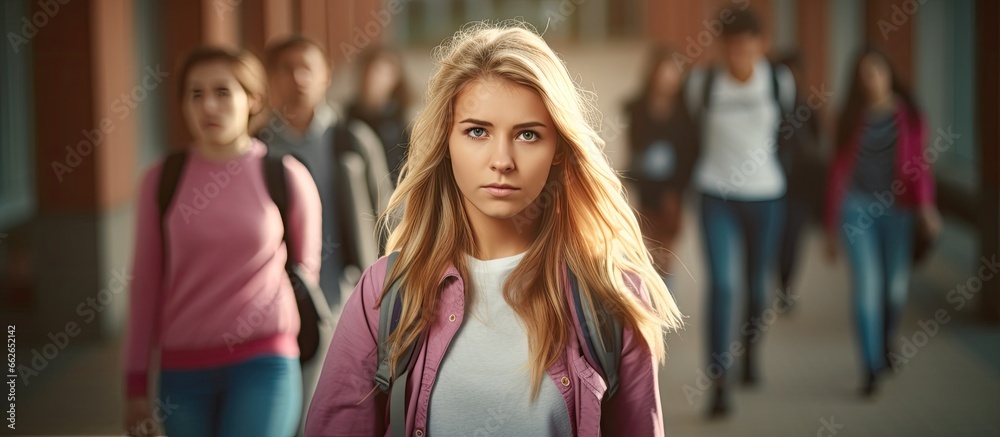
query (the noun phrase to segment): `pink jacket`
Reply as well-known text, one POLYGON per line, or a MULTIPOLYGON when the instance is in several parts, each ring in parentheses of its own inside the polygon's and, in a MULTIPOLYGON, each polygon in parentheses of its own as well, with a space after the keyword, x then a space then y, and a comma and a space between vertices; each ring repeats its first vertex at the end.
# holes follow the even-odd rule
MULTIPOLYGON (((379 309, 376 303, 382 291, 387 261, 384 257, 367 269, 345 306, 332 341, 317 388, 308 412, 305 433, 307 437, 358 436, 388 436, 388 397, 375 387, 379 309)), ((619 371, 620 385, 614 397, 601 403, 607 385, 596 370, 597 366, 583 353, 577 336, 583 335, 577 326, 562 358, 547 372, 563 395, 573 427, 574 436, 593 436, 616 434, 634 436, 663 436, 663 428, 656 362, 644 340, 629 329, 624 328, 622 357, 619 371)), ((407 386, 406 432, 408 436, 425 437, 429 401, 440 364, 464 317, 464 281, 452 265, 441 278, 441 304, 427 340, 417 353, 407 386)), ((638 295, 648 302, 648 296, 639 281, 633 280, 638 295)))
MULTIPOLYGON (((897 106, 896 119, 897 132, 896 155, 893 184, 901 187, 894 194, 898 206, 917 206, 933 204, 935 195, 933 173, 932 169, 924 157, 926 138, 926 128, 925 123, 918 114, 901 101, 897 106)), ((831 166, 828 180, 824 223, 827 230, 834 230, 839 223, 842 204, 856 164, 862 127, 860 122, 850 143, 844 147, 839 148, 831 166)))

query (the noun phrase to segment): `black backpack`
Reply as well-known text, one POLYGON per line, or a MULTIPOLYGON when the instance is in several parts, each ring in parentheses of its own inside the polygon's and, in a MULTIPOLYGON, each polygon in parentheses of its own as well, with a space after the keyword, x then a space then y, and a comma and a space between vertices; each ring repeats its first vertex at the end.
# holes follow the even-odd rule
MULTIPOLYGON (((300 362, 304 364, 316 357, 322 338, 328 338, 332 329, 333 317, 328 304, 319 286, 306 279, 299 264, 294 263, 289 255, 285 268, 292 285, 301 322, 300 330, 297 338, 300 351, 300 362)), ((287 217, 288 201, 285 170, 283 156, 269 153, 263 160, 263 169, 268 192, 278 209, 281 217, 284 229, 283 240, 289 254, 293 253, 288 236, 288 222, 287 217)), ((186 151, 171 153, 164 161, 158 188, 158 200, 160 219, 161 240, 165 235, 164 222, 167 210, 171 203, 189 155, 186 151)), ((164 255, 164 263, 166 263, 166 241, 163 245, 164 255)))

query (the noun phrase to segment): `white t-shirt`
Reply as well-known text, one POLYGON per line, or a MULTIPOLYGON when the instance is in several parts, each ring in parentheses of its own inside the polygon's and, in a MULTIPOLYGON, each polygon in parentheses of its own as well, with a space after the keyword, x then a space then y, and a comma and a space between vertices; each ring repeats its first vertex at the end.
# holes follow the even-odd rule
POLYGON ((528 369, 528 349, 527 334, 515 313, 503 298, 502 285, 523 257, 524 253, 510 257, 484 261, 467 257, 472 289, 475 296, 473 304, 467 306, 467 312, 440 365, 434 388, 431 393, 428 415, 428 436, 571 436, 572 429, 565 401, 555 384, 547 374, 543 379, 539 396, 533 405, 530 399, 531 384, 528 369))
MULTIPOLYGON (((771 66, 765 59, 756 64, 748 81, 742 83, 733 78, 725 68, 716 71, 709 104, 703 115, 702 142, 701 156, 694 169, 694 184, 701 192, 728 199, 752 201, 757 200, 770 200, 782 197, 786 190, 785 176, 777 155, 777 133, 782 111, 774 97, 771 66)), ((697 70, 692 73, 686 92, 688 106, 695 115, 702 111, 706 71, 697 70)), ((777 71, 783 98, 788 95, 794 96, 794 81, 786 68, 777 71)))

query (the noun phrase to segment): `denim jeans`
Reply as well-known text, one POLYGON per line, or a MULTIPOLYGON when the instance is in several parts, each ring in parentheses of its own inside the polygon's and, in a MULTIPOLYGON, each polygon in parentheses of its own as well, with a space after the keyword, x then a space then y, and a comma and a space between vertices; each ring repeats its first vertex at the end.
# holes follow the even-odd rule
MULTIPOLYGON (((726 200, 710 195, 703 195, 701 205, 702 228, 709 271, 709 363, 718 365, 724 374, 733 363, 734 359, 723 359, 729 349, 735 297, 738 289, 745 285, 748 294, 746 320, 761 319, 767 297, 768 282, 776 269, 776 253, 779 246, 785 203, 783 198, 760 201, 744 201, 726 200)), ((750 351, 762 334, 761 330, 753 328, 740 330, 744 336, 742 346, 748 350, 746 359, 752 359, 750 351)))
POLYGON ((165 419, 164 426, 168 436, 198 437, 205 436, 263 436, 286 437, 294 435, 300 422, 302 399, 302 387, 299 359, 265 355, 238 364, 203 370, 163 370, 160 376, 160 398, 163 403, 177 406, 165 419))
POLYGON ((864 367, 868 372, 875 373, 887 367, 884 354, 887 340, 893 333, 907 297, 911 267, 912 235, 914 223, 914 214, 912 210, 891 206, 887 208, 875 196, 853 191, 845 197, 842 212, 842 225, 840 231, 843 238, 852 273, 853 303, 864 367))

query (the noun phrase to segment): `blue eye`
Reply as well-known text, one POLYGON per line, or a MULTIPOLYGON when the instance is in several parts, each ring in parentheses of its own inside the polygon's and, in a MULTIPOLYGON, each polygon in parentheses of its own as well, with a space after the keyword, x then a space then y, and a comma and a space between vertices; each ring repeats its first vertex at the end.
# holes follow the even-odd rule
POLYGON ((478 127, 474 127, 472 128, 466 129, 465 134, 475 139, 481 139, 486 137, 488 133, 484 128, 478 127))
POLYGON ((540 136, 536 132, 532 131, 525 131, 519 134, 519 138, 527 142, 534 142, 540 139, 540 136))

